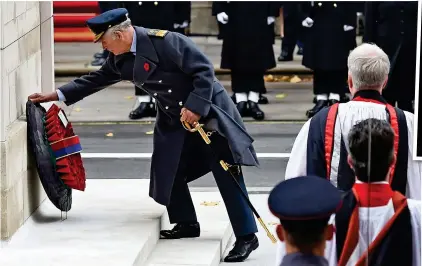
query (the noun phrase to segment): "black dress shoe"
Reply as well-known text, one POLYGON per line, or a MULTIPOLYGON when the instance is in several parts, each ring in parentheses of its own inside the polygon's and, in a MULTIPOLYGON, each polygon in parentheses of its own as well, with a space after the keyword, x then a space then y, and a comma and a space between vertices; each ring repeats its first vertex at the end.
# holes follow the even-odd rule
POLYGON ((325 107, 328 106, 328 101, 326 100, 318 100, 314 107, 306 112, 306 114, 308 117, 309 118, 313 117, 313 116, 325 107))
POLYGON ((329 99, 329 101, 328 105, 331 106, 335 104, 340 102, 340 101, 333 99, 329 99))
POLYGON ((260 94, 258 103, 261 104, 268 104, 269 102, 267 97, 262 95, 263 94, 260 94))
POLYGON ((101 66, 105 63, 106 59, 107 58, 100 57, 102 58, 95 58, 91 63, 92 66, 101 66))
POLYGON ((99 58, 103 58, 104 56, 103 57, 103 52, 98 52, 94 54, 94 58, 97 58, 95 59, 99 58))
POLYGON ((341 95, 340 102, 342 103, 346 103, 350 101, 350 98, 346 95, 341 95))
POLYGON ((252 117, 256 120, 263 120, 265 116, 264 112, 260 109, 258 104, 254 102, 250 101, 249 102, 249 111, 252 117))
POLYGON ((299 47, 297 54, 298 55, 303 55, 303 48, 299 47))
POLYGON ((235 243, 234 247, 224 259, 224 262, 242 262, 247 259, 252 251, 256 250, 259 246, 258 238, 257 238, 255 234, 252 239, 252 240, 247 241, 243 239, 237 239, 235 243))
POLYGON ((243 101, 236 104, 236 106, 238 111, 242 117, 245 117, 249 115, 249 111, 247 102, 245 101, 243 101))
POLYGON ((293 60, 293 55, 288 55, 287 53, 283 53, 276 59, 280 62, 294 61, 293 60))
POLYGON ((191 224, 183 223, 178 223, 180 224, 176 224, 172 230, 161 230, 160 233, 160 238, 163 239, 173 239, 188 238, 192 238, 199 237, 200 235, 200 227, 199 223, 189 223, 191 224))
POLYGON ((156 115, 155 104, 151 102, 141 102, 137 108, 130 112, 129 117, 129 118, 133 120, 140 119, 146 117, 155 117, 156 115))

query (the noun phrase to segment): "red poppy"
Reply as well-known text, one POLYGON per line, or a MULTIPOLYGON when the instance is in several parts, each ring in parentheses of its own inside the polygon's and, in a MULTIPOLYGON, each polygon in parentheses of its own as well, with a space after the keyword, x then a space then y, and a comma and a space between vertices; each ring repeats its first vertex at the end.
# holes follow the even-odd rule
POLYGON ((150 67, 148 63, 145 63, 144 66, 145 71, 149 71, 150 67))

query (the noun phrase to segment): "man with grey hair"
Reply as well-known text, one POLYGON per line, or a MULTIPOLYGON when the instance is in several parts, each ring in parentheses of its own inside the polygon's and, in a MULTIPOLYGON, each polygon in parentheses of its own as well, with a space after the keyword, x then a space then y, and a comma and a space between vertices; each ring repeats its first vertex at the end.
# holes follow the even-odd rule
POLYGON ((248 258, 252 251, 258 248, 257 227, 253 214, 235 181, 239 183, 241 189, 247 194, 241 166, 260 166, 253 145, 253 139, 247 132, 237 108, 224 88, 216 78, 212 64, 190 39, 181 34, 164 30, 143 28, 131 25, 126 8, 118 8, 104 13, 86 22, 95 35, 95 42, 99 41, 111 53, 100 69, 76 79, 62 86, 55 92, 44 94, 37 93, 29 96, 30 100, 36 103, 61 100, 68 106, 111 85, 123 80, 132 82, 143 89, 156 100, 158 112, 154 130, 154 145, 151 163, 149 195, 158 203, 167 207, 170 223, 176 224, 172 230, 162 230, 159 235, 164 239, 194 238, 200 236, 200 227, 189 190, 188 183, 212 171, 225 204, 236 238, 234 247, 225 258, 224 262, 240 262, 248 258), (184 128, 201 126, 212 143, 208 146, 197 131, 191 133, 184 128), (222 165, 214 156, 227 162, 222 165))
MULTIPOLYGON (((349 90, 353 97, 349 103, 339 103, 323 109, 305 123, 295 140, 285 172, 285 179, 290 179, 298 176, 313 175, 328 179, 338 188, 343 191, 350 191, 355 184, 355 174, 348 162, 349 148, 348 137, 349 133, 355 125, 364 120, 371 118, 389 121, 394 133, 394 155, 395 161, 392 165, 386 179, 391 186, 392 190, 397 191, 404 195, 409 199, 421 200, 421 188, 422 162, 413 160, 413 114, 394 107, 388 104, 381 94, 387 83, 390 66, 388 57, 381 48, 373 44, 365 43, 353 49, 348 58, 348 82, 349 90)), ((279 266, 284 248, 283 243, 278 243, 276 262, 279 266)), ((329 265, 337 265, 334 261, 329 265)), ((333 256, 326 254, 329 258, 333 256)))
POLYGON ((351 189, 354 184, 355 176, 347 161, 347 135, 352 127, 360 121, 370 118, 382 119, 389 121, 395 133, 395 139, 394 154, 397 159, 391 170, 389 181, 393 189, 412 199, 420 200, 421 196, 420 188, 421 184, 422 163, 413 160, 413 114, 390 105, 386 101, 381 95, 382 91, 387 84, 390 66, 389 58, 377 45, 365 43, 352 50, 348 58, 348 86, 353 98, 350 102, 337 104, 322 110, 316 115, 305 123, 298 135, 293 146, 290 158, 286 168, 285 179, 306 175, 314 175, 329 179, 335 186, 344 191, 351 189))

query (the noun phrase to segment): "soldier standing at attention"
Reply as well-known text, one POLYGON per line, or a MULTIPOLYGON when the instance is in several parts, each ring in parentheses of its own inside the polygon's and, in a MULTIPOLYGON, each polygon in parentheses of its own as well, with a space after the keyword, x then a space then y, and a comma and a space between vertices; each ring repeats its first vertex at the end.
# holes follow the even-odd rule
POLYGON ((347 78, 347 59, 349 54, 356 46, 356 7, 353 2, 301 2, 301 19, 304 32, 304 48, 302 65, 313 70, 313 87, 316 103, 314 107, 306 112, 309 119, 323 108, 334 104, 340 102, 342 94, 346 94, 347 78))
POLYGON ((253 145, 253 139, 247 132, 235 105, 220 82, 216 79, 212 64, 188 37, 174 32, 132 26, 126 9, 120 8, 104 13, 87 21, 88 26, 96 34, 95 41, 100 41, 104 49, 110 50, 110 55, 100 69, 76 79, 61 87, 55 92, 44 94, 37 93, 29 96, 30 100, 36 103, 61 100, 67 105, 76 103, 86 97, 122 80, 130 81, 144 89, 150 96, 156 99, 158 110, 154 131, 154 145, 151 164, 150 187, 149 195, 158 203, 167 207, 170 223, 176 224, 172 230, 164 230, 160 232, 161 238, 170 239, 200 237, 200 228, 187 183, 212 171, 225 204, 236 238, 234 247, 225 258, 226 262, 242 262, 260 245, 256 236, 257 227, 252 211, 238 189, 229 172, 233 173, 245 194, 246 189, 241 166, 260 166, 253 145), (199 134, 188 132, 180 122, 186 122, 195 127, 198 123, 204 124, 203 128, 213 143, 207 145, 199 134), (219 161, 213 159, 213 153, 219 158, 228 162, 227 171, 221 167, 219 161))
MULTIPOLYGON (((133 25, 147 28, 174 31, 183 34, 185 33, 185 29, 189 26, 191 11, 190 1, 124 1, 120 2, 120 6, 127 9, 133 25)), ((135 86, 136 103, 134 109, 129 113, 129 118, 134 120, 146 117, 155 117, 157 112, 154 98, 150 97, 142 88, 135 86)))
POLYGON ((220 35, 223 40, 223 44, 221 57, 221 68, 231 70, 231 75, 232 89, 235 94, 235 101, 240 114, 243 116, 251 116, 257 120, 263 120, 265 115, 258 105, 260 98, 260 94, 266 93, 264 75, 267 70, 275 67, 276 63, 273 49, 273 45, 275 38, 274 26, 275 18, 279 16, 279 3, 275 2, 237 2, 213 1, 212 14, 217 17, 220 24, 220 35))
POLYGON ((320 177, 312 176, 303 176, 284 181, 279 184, 271 191, 268 201, 269 209, 274 215, 280 219, 280 225, 277 226, 276 231, 281 243, 278 250, 277 257, 277 265, 284 266, 323 266, 334 265, 329 263, 326 257, 331 258, 325 254, 331 253, 332 249, 326 250, 326 240, 332 240, 334 232, 333 225, 329 224, 330 217, 341 207, 342 200, 340 191, 327 180, 320 177))
POLYGON ((416 58, 417 29, 418 1, 391 1, 381 2, 367 1, 365 4, 365 24, 363 41, 375 43, 384 50, 389 57, 391 64, 391 68, 389 78, 386 89, 383 92, 383 97, 393 106, 397 105, 400 109, 411 112, 414 112, 413 103, 415 96, 416 58))

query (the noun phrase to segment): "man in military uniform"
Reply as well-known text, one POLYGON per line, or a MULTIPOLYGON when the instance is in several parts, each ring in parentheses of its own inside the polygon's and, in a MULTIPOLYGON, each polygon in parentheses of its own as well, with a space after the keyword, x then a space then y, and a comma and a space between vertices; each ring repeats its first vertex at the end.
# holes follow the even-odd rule
POLYGON ((283 18, 284 30, 282 38, 281 54, 278 58, 278 61, 281 62, 293 61, 293 55, 296 44, 299 48, 298 55, 303 55, 303 49, 301 41, 300 43, 302 27, 300 18, 299 7, 300 3, 296 2, 283 2, 282 5, 283 18))
POLYGON ((308 265, 321 266, 336 265, 335 260, 329 264, 327 259, 333 256, 326 256, 332 253, 332 249, 326 250, 326 240, 332 240, 334 232, 333 224, 329 224, 330 217, 341 207, 342 200, 340 191, 327 180, 316 176, 302 176, 281 182, 270 192, 268 203, 271 212, 280 219, 280 223, 276 229, 277 234, 280 240, 276 265, 285 266, 296 266, 308 265))
POLYGON ((304 34, 304 48, 302 65, 313 70, 313 87, 315 98, 315 106, 306 112, 309 119, 325 107, 340 102, 343 96, 346 92, 347 84, 347 59, 349 54, 356 46, 356 12, 354 3, 341 1, 337 2, 301 2, 300 4, 302 27, 304 34))
POLYGON ((265 94, 266 92, 264 77, 266 71, 276 66, 275 58, 273 48, 275 38, 274 27, 275 18, 279 16, 279 4, 276 2, 237 2, 213 1, 212 13, 217 19, 221 25, 220 31, 223 42, 221 57, 221 68, 231 70, 232 89, 235 94, 234 100, 237 104, 237 108, 242 116, 251 116, 257 120, 263 120, 265 116, 264 112, 259 108, 260 95, 265 94))
POLYGON ((230 97, 216 77, 211 63, 189 38, 183 35, 164 30, 147 29, 142 27, 132 26, 126 9, 121 8, 104 13, 88 21, 88 25, 96 35, 95 41, 101 41, 103 47, 111 52, 102 68, 76 79, 61 87, 56 92, 45 94, 34 94, 28 97, 34 102, 63 101, 67 105, 73 104, 94 93, 122 80, 130 81, 142 88, 152 97, 156 99, 158 111, 154 132, 154 148, 152 156, 150 183, 150 195, 158 204, 166 205, 171 223, 176 225, 173 229, 161 231, 161 237, 167 239, 175 239, 200 236, 200 228, 190 194, 187 183, 212 171, 226 207, 236 238, 235 246, 224 260, 228 262, 237 262, 245 260, 259 245, 256 235, 257 227, 253 214, 228 171, 233 174, 246 194, 246 189, 241 166, 258 166, 259 163, 252 144, 253 140, 246 131, 242 119, 230 97), (192 133, 184 129, 181 120, 194 126, 200 123, 210 136, 212 143, 207 145, 198 133, 192 133), (224 170, 217 159, 213 155, 229 163, 229 171, 224 170))
MULTIPOLYGON (((189 1, 122 1, 119 6, 127 9, 133 25, 147 28, 173 31, 184 34, 187 27, 189 26, 191 13, 191 6, 189 1)), ((151 97, 143 90, 137 86, 135 86, 135 91, 136 101, 135 108, 130 112, 129 117, 131 119, 140 119, 146 117, 155 117, 157 112, 156 111, 155 100, 151 97)))
POLYGON ((364 42, 373 42, 382 48, 390 58, 391 68, 389 79, 387 86, 383 93, 384 98, 393 106, 397 104, 399 108, 413 113, 413 102, 415 98, 416 53, 417 31, 418 1, 407 2, 399 1, 392 1, 380 2, 368 1, 365 5, 365 19, 364 42))

